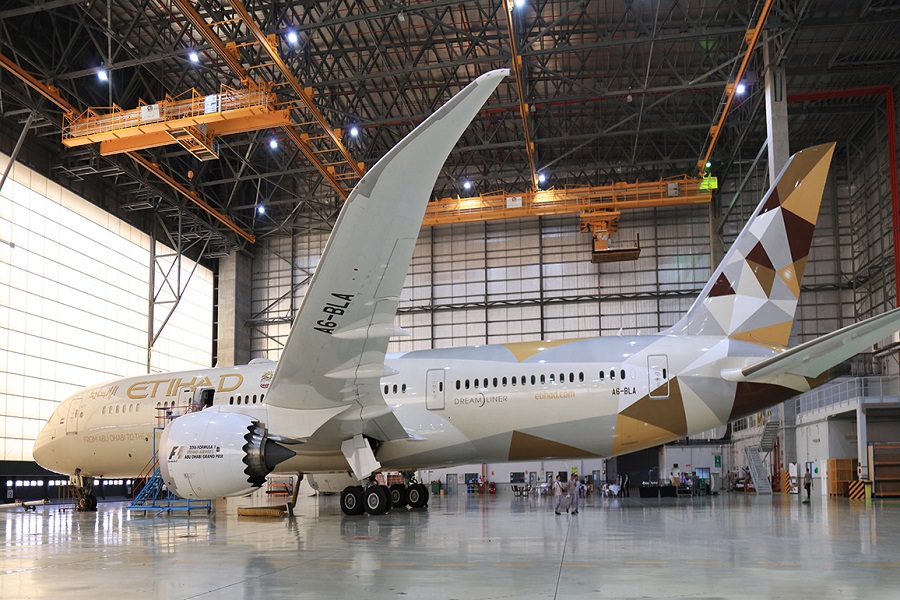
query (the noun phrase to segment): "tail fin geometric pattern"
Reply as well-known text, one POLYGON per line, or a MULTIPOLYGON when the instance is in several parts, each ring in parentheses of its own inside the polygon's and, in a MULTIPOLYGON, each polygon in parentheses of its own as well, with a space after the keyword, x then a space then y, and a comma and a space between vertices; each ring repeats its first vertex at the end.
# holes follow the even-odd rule
POLYGON ((670 331, 677 334, 725 336, 769 346, 786 346, 791 332, 802 281, 835 143, 829 143, 805 149, 793 155, 688 312, 670 331))

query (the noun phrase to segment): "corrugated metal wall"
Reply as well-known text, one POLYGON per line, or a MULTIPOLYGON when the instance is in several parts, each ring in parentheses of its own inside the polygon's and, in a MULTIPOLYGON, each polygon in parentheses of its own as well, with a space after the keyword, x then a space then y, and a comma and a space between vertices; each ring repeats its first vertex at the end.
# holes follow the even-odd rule
MULTIPOLYGON (((699 206, 624 212, 616 240, 629 243, 639 234, 643 253, 637 261, 592 264, 590 234, 580 232, 576 215, 423 228, 407 279, 396 322, 413 336, 392 342, 391 351, 540 339, 654 332, 672 325, 689 306, 711 271, 711 238, 728 211, 720 235, 726 249, 754 209, 768 185, 764 165, 755 171, 731 211, 727 210, 739 181, 747 174, 736 167, 730 179, 723 181, 713 207, 699 206)), ((876 135, 863 149, 839 145, 825 193, 805 277, 792 343, 808 340, 855 321, 885 311, 894 305, 890 194, 882 136, 876 135)), ((289 328, 289 318, 298 307, 327 238, 327 232, 315 231, 288 238, 268 238, 254 258, 252 347, 254 356, 277 359, 289 328)))

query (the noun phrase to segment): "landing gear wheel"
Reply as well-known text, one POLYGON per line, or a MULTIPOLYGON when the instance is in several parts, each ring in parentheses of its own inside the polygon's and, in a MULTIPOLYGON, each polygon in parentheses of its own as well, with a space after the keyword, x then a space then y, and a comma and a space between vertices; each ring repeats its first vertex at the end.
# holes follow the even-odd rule
POLYGON ((87 496, 79 495, 76 499, 76 511, 80 512, 84 512, 88 510, 89 503, 88 502, 87 496))
POLYGON ((87 511, 97 511, 97 497, 92 493, 87 496, 87 506, 88 504, 87 511))
POLYGON ((379 485, 384 492, 387 498, 388 503, 385 512, 389 512, 393 507, 391 500, 391 488, 386 485, 379 485))
POLYGON ((366 512, 373 516, 385 514, 390 506, 388 496, 382 486, 374 485, 366 489, 363 494, 363 501, 366 512))
POLYGON ((363 499, 363 491, 361 486, 348 486, 341 492, 341 509, 344 514, 353 516, 362 514, 364 510, 363 499))
POLYGON ((417 483, 409 486, 408 491, 408 499, 409 505, 413 508, 422 508, 427 506, 429 495, 427 488, 424 484, 417 483))
POLYGON ((390 493, 389 495, 392 508, 398 508, 405 507, 408 503, 408 491, 405 485, 399 484, 390 485, 390 493))

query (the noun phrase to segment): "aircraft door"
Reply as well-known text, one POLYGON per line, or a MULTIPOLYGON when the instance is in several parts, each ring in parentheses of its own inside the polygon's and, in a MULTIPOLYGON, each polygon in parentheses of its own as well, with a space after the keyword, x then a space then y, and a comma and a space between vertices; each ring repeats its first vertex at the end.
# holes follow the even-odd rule
POLYGON ((649 397, 652 399, 663 399, 669 397, 669 381, 667 359, 667 355, 650 355, 648 358, 649 380, 649 397))
POLYGON ((444 375, 444 369, 427 370, 426 377, 426 408, 429 410, 443 410, 445 407, 444 375))
POLYGON ((81 398, 72 400, 66 420, 66 434, 77 434, 78 430, 78 425, 79 419, 82 414, 83 402, 81 398))

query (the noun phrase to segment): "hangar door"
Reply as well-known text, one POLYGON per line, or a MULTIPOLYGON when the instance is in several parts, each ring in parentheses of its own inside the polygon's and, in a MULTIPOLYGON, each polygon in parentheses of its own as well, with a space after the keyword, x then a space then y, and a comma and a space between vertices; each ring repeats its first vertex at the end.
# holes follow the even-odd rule
POLYGON ((444 384, 444 369, 427 370, 426 379, 426 408, 430 410, 443 410, 445 407, 444 384))
POLYGON ((669 397, 669 389, 667 355, 650 355, 648 359, 650 399, 663 399, 669 397))

